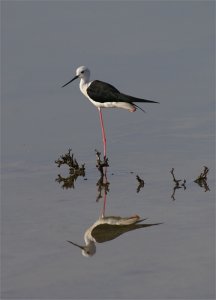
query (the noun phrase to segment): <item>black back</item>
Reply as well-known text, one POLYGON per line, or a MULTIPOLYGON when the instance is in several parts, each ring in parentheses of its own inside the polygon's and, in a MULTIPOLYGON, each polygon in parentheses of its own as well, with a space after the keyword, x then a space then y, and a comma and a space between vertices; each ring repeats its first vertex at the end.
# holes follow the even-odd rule
POLYGON ((108 102, 125 102, 129 103, 136 102, 157 103, 159 102, 157 102, 149 100, 137 98, 127 95, 123 94, 113 86, 110 84, 98 80, 94 80, 87 89, 87 93, 89 97, 93 100, 97 102, 103 103, 108 102))
POLYGON ((115 87, 110 84, 97 80, 96 80, 91 83, 91 85, 87 88, 87 92, 90 98, 95 101, 98 102, 104 103, 105 102, 113 102, 117 100, 120 93, 115 87))

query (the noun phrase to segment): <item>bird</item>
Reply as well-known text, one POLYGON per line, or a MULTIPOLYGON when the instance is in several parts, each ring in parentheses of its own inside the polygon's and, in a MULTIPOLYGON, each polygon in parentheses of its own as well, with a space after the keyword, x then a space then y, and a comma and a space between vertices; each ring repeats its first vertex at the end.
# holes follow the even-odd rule
POLYGON ((139 215, 134 215, 129 217, 111 216, 106 216, 102 215, 94 224, 85 231, 84 236, 85 245, 80 245, 69 240, 66 241, 82 250, 82 255, 86 257, 92 257, 96 252, 96 243, 103 243, 114 239, 118 237, 124 233, 138 229, 162 224, 163 223, 139 224, 147 219, 141 219, 139 215))
POLYGON ((92 104, 98 108, 99 114, 102 133, 102 137, 104 150, 104 158, 106 158, 106 137, 102 113, 101 108, 120 108, 125 109, 131 112, 135 112, 137 108, 145 112, 144 110, 135 103, 160 103, 155 101, 144 99, 142 99, 127 95, 122 93, 116 88, 112 85, 103 81, 97 80, 90 81, 90 70, 85 66, 81 66, 76 69, 76 75, 72 79, 62 86, 63 88, 75 80, 79 78, 80 82, 79 86, 82 93, 90 100, 92 104))

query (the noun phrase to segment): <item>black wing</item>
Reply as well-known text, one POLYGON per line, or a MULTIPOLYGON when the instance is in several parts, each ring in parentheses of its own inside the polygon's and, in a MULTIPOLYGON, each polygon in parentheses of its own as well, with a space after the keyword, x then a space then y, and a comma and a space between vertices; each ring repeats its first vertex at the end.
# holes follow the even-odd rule
POLYGON ((102 103, 107 102, 126 102, 130 103, 137 102, 154 103, 158 103, 158 102, 145 99, 142 99, 134 97, 124 94, 120 93, 115 87, 110 84, 98 80, 94 80, 87 89, 87 93, 90 98, 95 101, 98 102, 102 103))
POLYGON ((148 227, 162 224, 163 223, 145 224, 136 224, 138 223, 142 221, 142 219, 134 224, 126 225, 119 225, 103 224, 96 226, 92 231, 92 235, 98 244, 99 243, 104 243, 104 242, 112 240, 118 237, 124 233, 135 230, 140 228, 144 228, 148 227))
POLYGON ((90 98, 95 101, 103 103, 106 102, 112 102, 117 101, 118 97, 119 94, 120 96, 120 93, 115 87, 110 84, 98 80, 94 80, 87 89, 87 93, 90 98))

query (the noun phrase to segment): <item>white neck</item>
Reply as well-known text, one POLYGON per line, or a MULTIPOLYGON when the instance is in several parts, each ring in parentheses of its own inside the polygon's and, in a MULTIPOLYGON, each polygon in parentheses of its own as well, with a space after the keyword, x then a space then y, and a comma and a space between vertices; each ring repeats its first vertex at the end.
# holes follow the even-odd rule
POLYGON ((89 78, 85 77, 86 78, 81 78, 79 85, 81 91, 87 98, 88 96, 86 92, 86 88, 87 89, 91 82, 89 82, 89 78))

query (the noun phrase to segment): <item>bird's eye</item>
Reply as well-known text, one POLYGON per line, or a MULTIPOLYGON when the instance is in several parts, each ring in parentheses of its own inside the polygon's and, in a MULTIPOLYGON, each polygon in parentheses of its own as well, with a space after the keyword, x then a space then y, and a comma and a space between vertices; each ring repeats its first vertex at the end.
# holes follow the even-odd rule
POLYGON ((85 71, 81 71, 81 74, 85 73, 83 72, 85 71))

